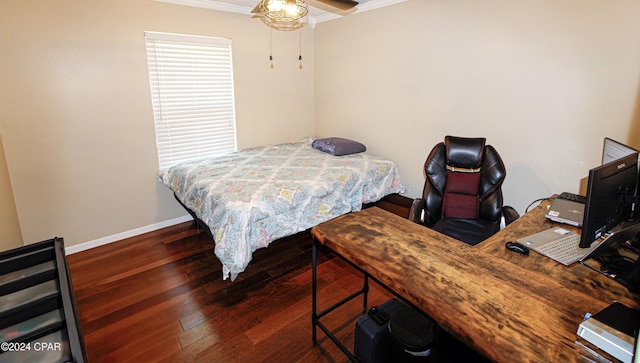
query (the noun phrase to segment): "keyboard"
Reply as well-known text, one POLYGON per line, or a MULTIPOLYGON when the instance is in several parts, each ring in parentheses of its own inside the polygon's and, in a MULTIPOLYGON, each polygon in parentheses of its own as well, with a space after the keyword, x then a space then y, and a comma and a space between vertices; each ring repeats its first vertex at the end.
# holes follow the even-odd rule
POLYGON ((540 246, 533 247, 534 250, 567 266, 580 260, 590 252, 590 251, 598 245, 594 243, 591 248, 579 248, 580 234, 571 233, 563 237, 540 246))
POLYGON ((559 198, 579 203, 586 204, 586 197, 581 195, 576 194, 567 192, 563 192, 557 197, 559 198))

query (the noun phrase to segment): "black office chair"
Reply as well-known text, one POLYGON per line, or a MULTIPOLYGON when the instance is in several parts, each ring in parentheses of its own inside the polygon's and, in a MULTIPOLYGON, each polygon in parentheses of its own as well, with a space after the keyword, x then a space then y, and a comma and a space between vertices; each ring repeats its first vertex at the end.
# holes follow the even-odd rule
POLYGON ((410 212, 409 219, 469 244, 474 245, 486 239, 520 216, 512 207, 504 206, 501 187, 506 175, 505 167, 499 155, 493 147, 485 144, 486 138, 467 138, 446 136, 444 141, 433 148, 425 163, 426 179, 422 198, 414 199, 410 212))

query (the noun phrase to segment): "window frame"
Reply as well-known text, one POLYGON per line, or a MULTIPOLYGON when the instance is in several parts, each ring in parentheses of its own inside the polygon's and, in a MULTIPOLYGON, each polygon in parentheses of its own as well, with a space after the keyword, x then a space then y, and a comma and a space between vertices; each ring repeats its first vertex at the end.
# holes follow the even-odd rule
POLYGON ((182 162, 187 162, 237 151, 237 136, 235 106, 235 99, 231 39, 202 36, 144 31, 149 76, 159 168, 163 169, 182 162))

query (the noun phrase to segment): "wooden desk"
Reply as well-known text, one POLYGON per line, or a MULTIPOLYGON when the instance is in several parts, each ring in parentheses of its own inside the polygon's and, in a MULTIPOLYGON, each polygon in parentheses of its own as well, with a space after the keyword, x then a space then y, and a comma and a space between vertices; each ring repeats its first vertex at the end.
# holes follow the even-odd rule
POLYGON ((617 300, 630 307, 639 308, 637 297, 630 293, 620 284, 577 263, 567 267, 533 251, 527 256, 508 251, 503 247, 506 242, 549 228, 554 225, 543 217, 545 205, 541 205, 489 239, 476 246, 471 246, 378 208, 372 208, 342 216, 313 228, 311 232, 317 242, 334 251, 431 317, 444 329, 472 348, 494 361, 503 362, 566 362, 580 360, 574 345, 577 327, 587 312, 595 313, 617 300))

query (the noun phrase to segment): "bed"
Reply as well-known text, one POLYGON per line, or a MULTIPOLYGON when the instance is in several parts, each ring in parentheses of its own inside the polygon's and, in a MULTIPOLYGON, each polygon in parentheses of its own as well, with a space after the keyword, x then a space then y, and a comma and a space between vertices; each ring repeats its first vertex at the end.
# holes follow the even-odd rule
POLYGON ((222 264, 223 278, 234 280, 247 266, 255 250, 267 246, 274 240, 306 230, 316 225, 352 211, 359 211, 363 204, 375 202, 387 195, 404 191, 396 165, 392 161, 364 152, 339 156, 335 156, 312 147, 312 140, 306 139, 296 143, 251 148, 222 156, 180 164, 163 169, 158 174, 160 181, 174 192, 176 198, 193 216, 206 224, 215 243, 215 254, 222 264))

